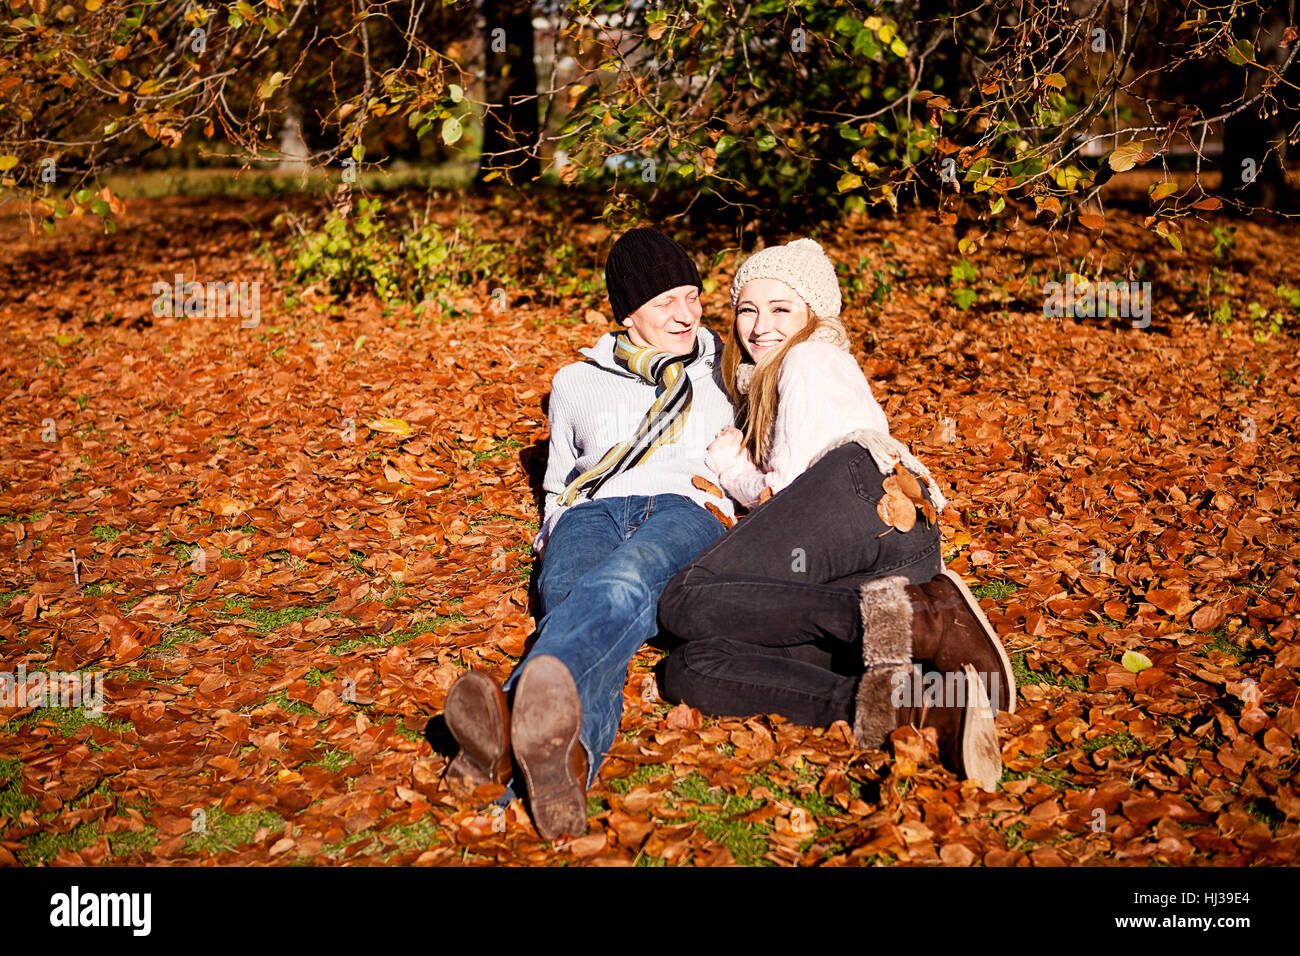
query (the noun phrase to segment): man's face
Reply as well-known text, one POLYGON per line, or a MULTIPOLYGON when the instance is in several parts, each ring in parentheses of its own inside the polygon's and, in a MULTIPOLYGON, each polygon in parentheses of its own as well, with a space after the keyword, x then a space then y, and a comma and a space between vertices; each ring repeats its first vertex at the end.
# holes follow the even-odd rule
POLYGON ((702 312, 698 288, 693 285, 684 285, 664 292, 644 304, 623 321, 629 332, 629 337, 634 344, 676 354, 686 354, 693 348, 702 312))

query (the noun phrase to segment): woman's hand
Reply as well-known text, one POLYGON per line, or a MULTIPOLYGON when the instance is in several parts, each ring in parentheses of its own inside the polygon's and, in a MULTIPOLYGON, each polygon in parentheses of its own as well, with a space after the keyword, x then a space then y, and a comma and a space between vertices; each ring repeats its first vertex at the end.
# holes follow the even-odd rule
POLYGON ((717 459, 728 459, 740 456, 743 440, 743 433, 737 428, 733 426, 728 426, 719 431, 713 442, 708 447, 707 451, 717 459))
POLYGON ((729 426, 720 431, 706 451, 705 460, 706 466, 722 477, 743 464, 751 464, 748 452, 743 446, 743 433, 735 427, 729 426))

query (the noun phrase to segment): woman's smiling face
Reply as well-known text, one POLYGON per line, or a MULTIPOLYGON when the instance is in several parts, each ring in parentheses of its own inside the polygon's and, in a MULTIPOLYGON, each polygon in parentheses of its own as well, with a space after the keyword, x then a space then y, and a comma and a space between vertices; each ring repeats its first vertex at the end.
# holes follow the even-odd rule
POLYGON ((749 281, 741 288, 736 307, 736 331, 739 339, 750 356, 757 363, 806 326, 809 319, 808 306, 789 285, 779 280, 768 278, 757 278, 749 281))

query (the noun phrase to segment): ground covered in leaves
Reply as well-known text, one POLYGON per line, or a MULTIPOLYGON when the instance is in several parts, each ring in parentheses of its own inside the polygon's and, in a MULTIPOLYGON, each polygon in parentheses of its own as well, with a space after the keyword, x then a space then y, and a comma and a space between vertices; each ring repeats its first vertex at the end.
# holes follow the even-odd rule
MULTIPOLYGON (((841 269, 857 355, 899 436, 929 464, 952 499, 942 519, 947 561, 973 584, 1011 652, 1022 690, 1018 712, 998 717, 1006 774, 996 794, 963 785, 934 762, 923 741, 901 733, 889 752, 856 750, 847 727, 807 728, 772 717, 718 721, 658 700, 652 669, 663 652, 646 648, 631 664, 622 731, 590 797, 590 833, 562 845, 541 841, 518 806, 496 816, 454 800, 441 781, 451 747, 437 720, 448 687, 468 666, 508 674, 531 635, 530 580, 547 435, 544 401, 552 374, 610 327, 596 297, 604 229, 570 225, 532 204, 440 199, 501 243, 568 235, 588 283, 557 305, 553 291, 484 283, 426 307, 386 309, 369 297, 341 303, 283 282, 253 248, 279 206, 265 199, 183 199, 131 202, 112 237, 76 221, 37 244, 11 206, 0 220, 7 260, 1 264, 0 650, 4 671, 103 673, 103 715, 65 707, 6 707, 0 719, 0 863, 337 863, 936 864, 1291 864, 1300 845, 1297 685, 1297 326, 1257 342, 1251 321, 1210 321, 1221 300, 1245 317, 1250 300, 1284 313, 1274 289, 1300 258, 1295 229, 1256 223, 1191 228, 1179 253, 1141 229, 1140 214, 1111 211, 1104 232, 1021 226, 1009 243, 969 254, 974 271, 952 272, 965 226, 938 225, 924 212, 852 223, 823 239, 841 269), (1154 282, 1153 320, 1044 318, 1041 284, 1087 262, 1154 282), (261 319, 152 316, 152 282, 262 280, 261 319)), ((730 260, 711 271, 705 321, 722 332, 730 260)))

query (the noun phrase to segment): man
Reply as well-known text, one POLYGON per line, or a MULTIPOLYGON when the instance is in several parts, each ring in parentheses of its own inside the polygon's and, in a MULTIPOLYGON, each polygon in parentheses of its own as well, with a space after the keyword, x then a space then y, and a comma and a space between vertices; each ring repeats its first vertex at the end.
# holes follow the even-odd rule
POLYGON ((722 382, 720 337, 700 328, 702 284, 695 265, 679 245, 657 230, 641 227, 619 237, 604 270, 614 318, 624 326, 582 352, 589 360, 562 367, 553 380, 549 411, 550 435, 544 522, 533 544, 542 563, 538 584, 542 613, 533 650, 502 688, 480 671, 464 674, 448 692, 444 716, 461 749, 447 772, 460 784, 502 783, 513 796, 512 753, 521 770, 535 827, 547 840, 586 831, 586 794, 618 730, 627 665, 642 644, 657 633, 657 603, 666 583, 722 534, 735 515, 729 498, 695 487, 694 476, 717 477, 704 465, 705 450, 720 430, 733 424, 735 411, 722 382))

